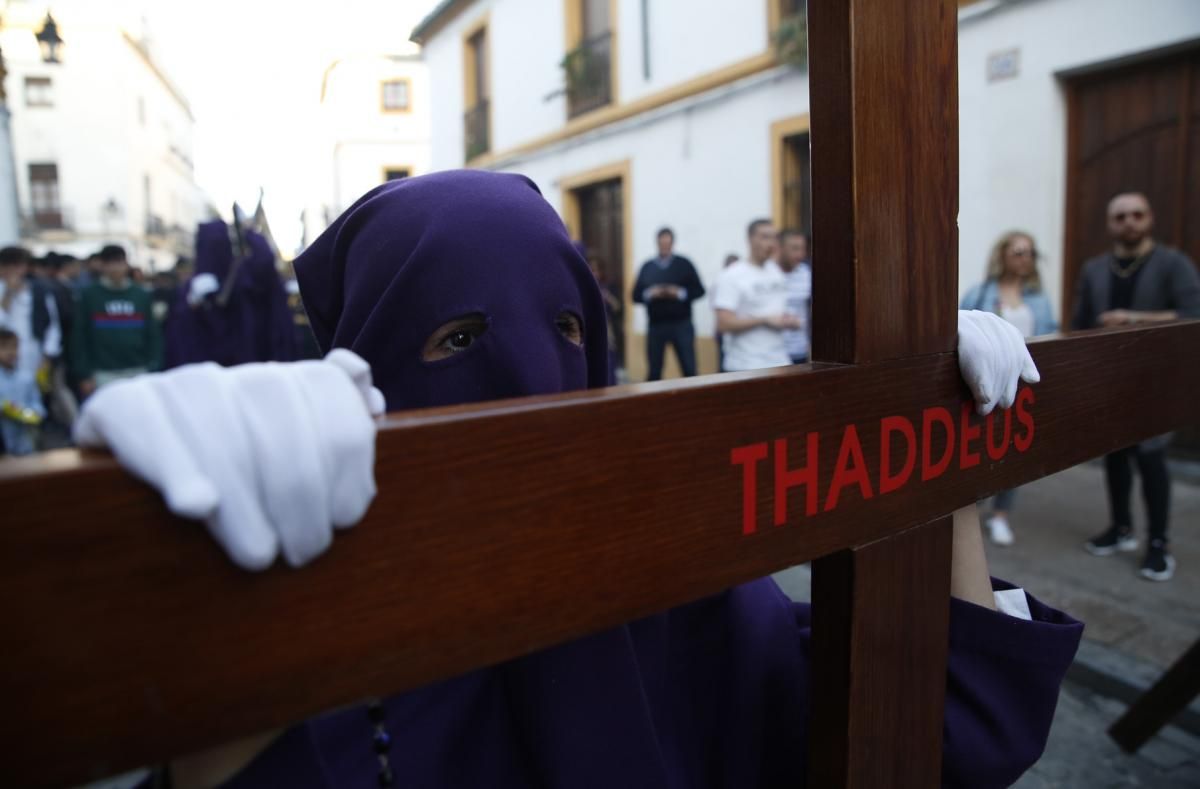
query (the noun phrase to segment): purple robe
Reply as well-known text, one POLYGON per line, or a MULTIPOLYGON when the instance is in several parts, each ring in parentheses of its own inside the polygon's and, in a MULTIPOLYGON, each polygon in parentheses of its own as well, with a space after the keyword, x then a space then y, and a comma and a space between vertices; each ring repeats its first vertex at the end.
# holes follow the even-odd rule
MULTIPOLYGON (((209 295, 200 306, 188 305, 187 296, 191 278, 177 292, 165 322, 165 369, 191 363, 213 361, 224 366, 263 361, 292 361, 295 357, 293 321, 283 286, 274 264, 274 256, 265 237, 251 230, 245 234, 249 255, 237 268, 227 303, 220 305, 216 294, 209 295)), ((234 252, 225 223, 218 220, 199 225, 197 232, 197 253, 193 277, 204 273, 213 274, 223 287, 233 268, 234 252)))
MULTIPOLYGON (((762 579, 635 622, 385 699, 394 786, 415 789, 455 787, 545 787, 549 789, 699 789, 803 786, 806 773, 809 718, 810 608, 788 600, 772 579, 762 579)), ((521 176, 462 170, 407 179, 378 187, 358 201, 295 262, 315 336, 323 347, 347 346, 367 359, 391 409, 602 386, 609 380, 604 307, 595 281, 558 218, 530 181, 521 176), (481 315, 486 326, 463 351, 440 361, 422 362, 420 348, 446 322, 464 315, 481 315), (583 347, 566 340, 555 324, 564 310, 583 320, 583 347)), ((1082 625, 1030 599, 1034 621, 1023 621, 958 600, 952 602, 943 784, 974 789, 1007 786, 1037 759, 1044 747, 1061 682, 1081 637, 1082 625)), ((367 710, 359 705, 292 726, 228 783, 229 787, 375 787, 379 769, 367 710)))
MULTIPOLYGON (((636 622, 385 700, 395 786, 410 789, 461 787, 576 789, 737 789, 805 786, 809 719, 810 605, 790 602, 772 579, 762 579, 636 622)), ((1083 625, 1029 597, 1033 621, 1024 621, 959 600, 951 600, 950 654, 944 731, 943 786, 982 789, 1010 786, 1040 756, 1050 730, 1060 683, 1076 651, 1083 625)), ((226 785, 226 789, 285 786, 296 789, 375 786, 378 763, 371 747, 373 727, 363 706, 326 715, 290 729, 226 785)))

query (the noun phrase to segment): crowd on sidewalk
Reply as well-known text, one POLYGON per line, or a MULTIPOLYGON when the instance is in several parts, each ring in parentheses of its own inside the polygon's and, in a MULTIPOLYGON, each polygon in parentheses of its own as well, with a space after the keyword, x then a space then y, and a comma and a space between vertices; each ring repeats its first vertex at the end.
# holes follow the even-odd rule
POLYGON ((0 455, 25 455, 41 450, 69 446, 80 404, 100 387, 145 373, 207 360, 227 366, 250 361, 283 361, 313 357, 316 353, 299 300, 278 274, 275 255, 262 236, 252 231, 233 233, 225 223, 217 221, 198 226, 196 260, 181 259, 173 269, 148 275, 130 261, 124 248, 107 244, 84 260, 52 251, 36 258, 25 247, 0 248, 0 455))
MULTIPOLYGON (((812 269, 807 235, 791 228, 778 232, 771 220, 758 219, 748 225, 745 256, 729 255, 708 294, 715 319, 719 371, 741 371, 808 362, 811 336, 812 269)), ((1113 246, 1085 263, 1078 278, 1067 328, 1074 330, 1122 326, 1200 316, 1200 280, 1195 265, 1182 252, 1157 242, 1153 236, 1154 214, 1145 195, 1124 192, 1109 201, 1106 220, 1113 246)), ((1176 565, 1167 545, 1171 481, 1165 458, 1171 436, 1165 434, 1113 453, 1105 457, 1106 483, 1112 521, 1084 547, 1097 557, 1139 550, 1142 542, 1133 534, 1131 508, 1134 467, 1140 475, 1149 526, 1141 576, 1161 582, 1171 579, 1176 565)), ((672 346, 684 376, 696 375, 696 350, 691 306, 707 294, 691 260, 674 252, 675 234, 665 226, 656 235, 658 254, 640 267, 631 300, 646 306, 648 320, 646 353, 649 381, 661 378, 666 347, 672 346)), ((993 246, 981 281, 966 291, 959 308, 992 312, 1002 317, 1028 338, 1060 330, 1038 272, 1039 251, 1031 233, 1010 230, 999 237, 993 246)), ((1008 489, 993 497, 983 526, 993 544, 1010 546, 1016 537, 1012 524, 1017 491, 1008 489)))

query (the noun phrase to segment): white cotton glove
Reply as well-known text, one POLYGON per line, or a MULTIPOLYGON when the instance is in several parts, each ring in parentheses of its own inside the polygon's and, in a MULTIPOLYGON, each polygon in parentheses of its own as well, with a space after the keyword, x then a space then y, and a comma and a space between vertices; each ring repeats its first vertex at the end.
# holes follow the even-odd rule
POLYGON ((206 521, 209 530, 237 565, 252 571, 268 567, 280 551, 291 566, 301 566, 323 552, 331 543, 333 527, 349 527, 362 518, 376 493, 373 475, 376 415, 384 413, 384 396, 372 386, 370 366, 350 350, 334 349, 321 361, 247 364, 227 369, 208 362, 115 382, 99 389, 85 404, 74 429, 79 445, 110 448, 122 466, 159 490, 173 514, 206 521))
POLYGON ((220 287, 219 281, 214 274, 206 272, 197 275, 190 280, 186 299, 188 304, 193 307, 199 305, 209 294, 217 292, 220 287))
POLYGON ((958 315, 958 356, 960 371, 972 393, 980 415, 987 415, 998 404, 1003 408, 1010 408, 1015 400, 1019 382, 1038 383, 1040 375, 1030 355, 1023 336, 1017 328, 991 312, 959 310, 958 315))

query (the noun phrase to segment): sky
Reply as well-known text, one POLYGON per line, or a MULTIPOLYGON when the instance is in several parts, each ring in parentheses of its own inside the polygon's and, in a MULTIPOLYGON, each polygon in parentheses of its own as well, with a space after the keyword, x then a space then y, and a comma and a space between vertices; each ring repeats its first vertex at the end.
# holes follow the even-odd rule
MULTIPOLYGON (((99 4, 110 12, 115 3, 123 3, 127 29, 136 34, 146 29, 154 56, 187 96, 195 117, 195 159, 197 180, 214 204, 227 214, 234 199, 252 211, 261 186, 265 191, 264 205, 281 250, 293 251, 300 240, 299 214, 322 182, 318 175, 328 171, 331 153, 318 148, 315 131, 322 73, 336 59, 354 55, 415 52, 416 48, 408 39, 412 28, 436 5, 437 0, 131 0, 108 0, 99 4)), ((96 0, 66 0, 94 5, 96 0)))

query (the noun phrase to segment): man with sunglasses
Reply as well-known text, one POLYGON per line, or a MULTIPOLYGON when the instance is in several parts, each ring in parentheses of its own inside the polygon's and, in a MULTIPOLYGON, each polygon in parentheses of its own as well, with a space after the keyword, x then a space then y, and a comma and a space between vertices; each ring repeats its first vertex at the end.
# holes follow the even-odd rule
MULTIPOLYGON (((1113 244, 1111 250, 1085 263, 1077 284, 1072 329, 1111 327, 1200 317, 1200 278, 1192 261, 1178 250, 1156 243, 1151 234, 1154 216, 1147 198, 1141 193, 1120 193, 1109 202, 1106 222, 1113 244)), ((1107 556, 1119 551, 1132 552, 1140 546, 1132 530, 1130 499, 1132 484, 1131 462, 1135 462, 1141 475, 1149 528, 1149 545, 1139 573, 1146 579, 1160 581, 1171 579, 1176 563, 1166 547, 1171 483, 1164 456, 1171 437, 1169 433, 1105 456, 1105 469, 1112 521, 1108 530, 1086 542, 1085 548, 1094 555, 1107 556)))

